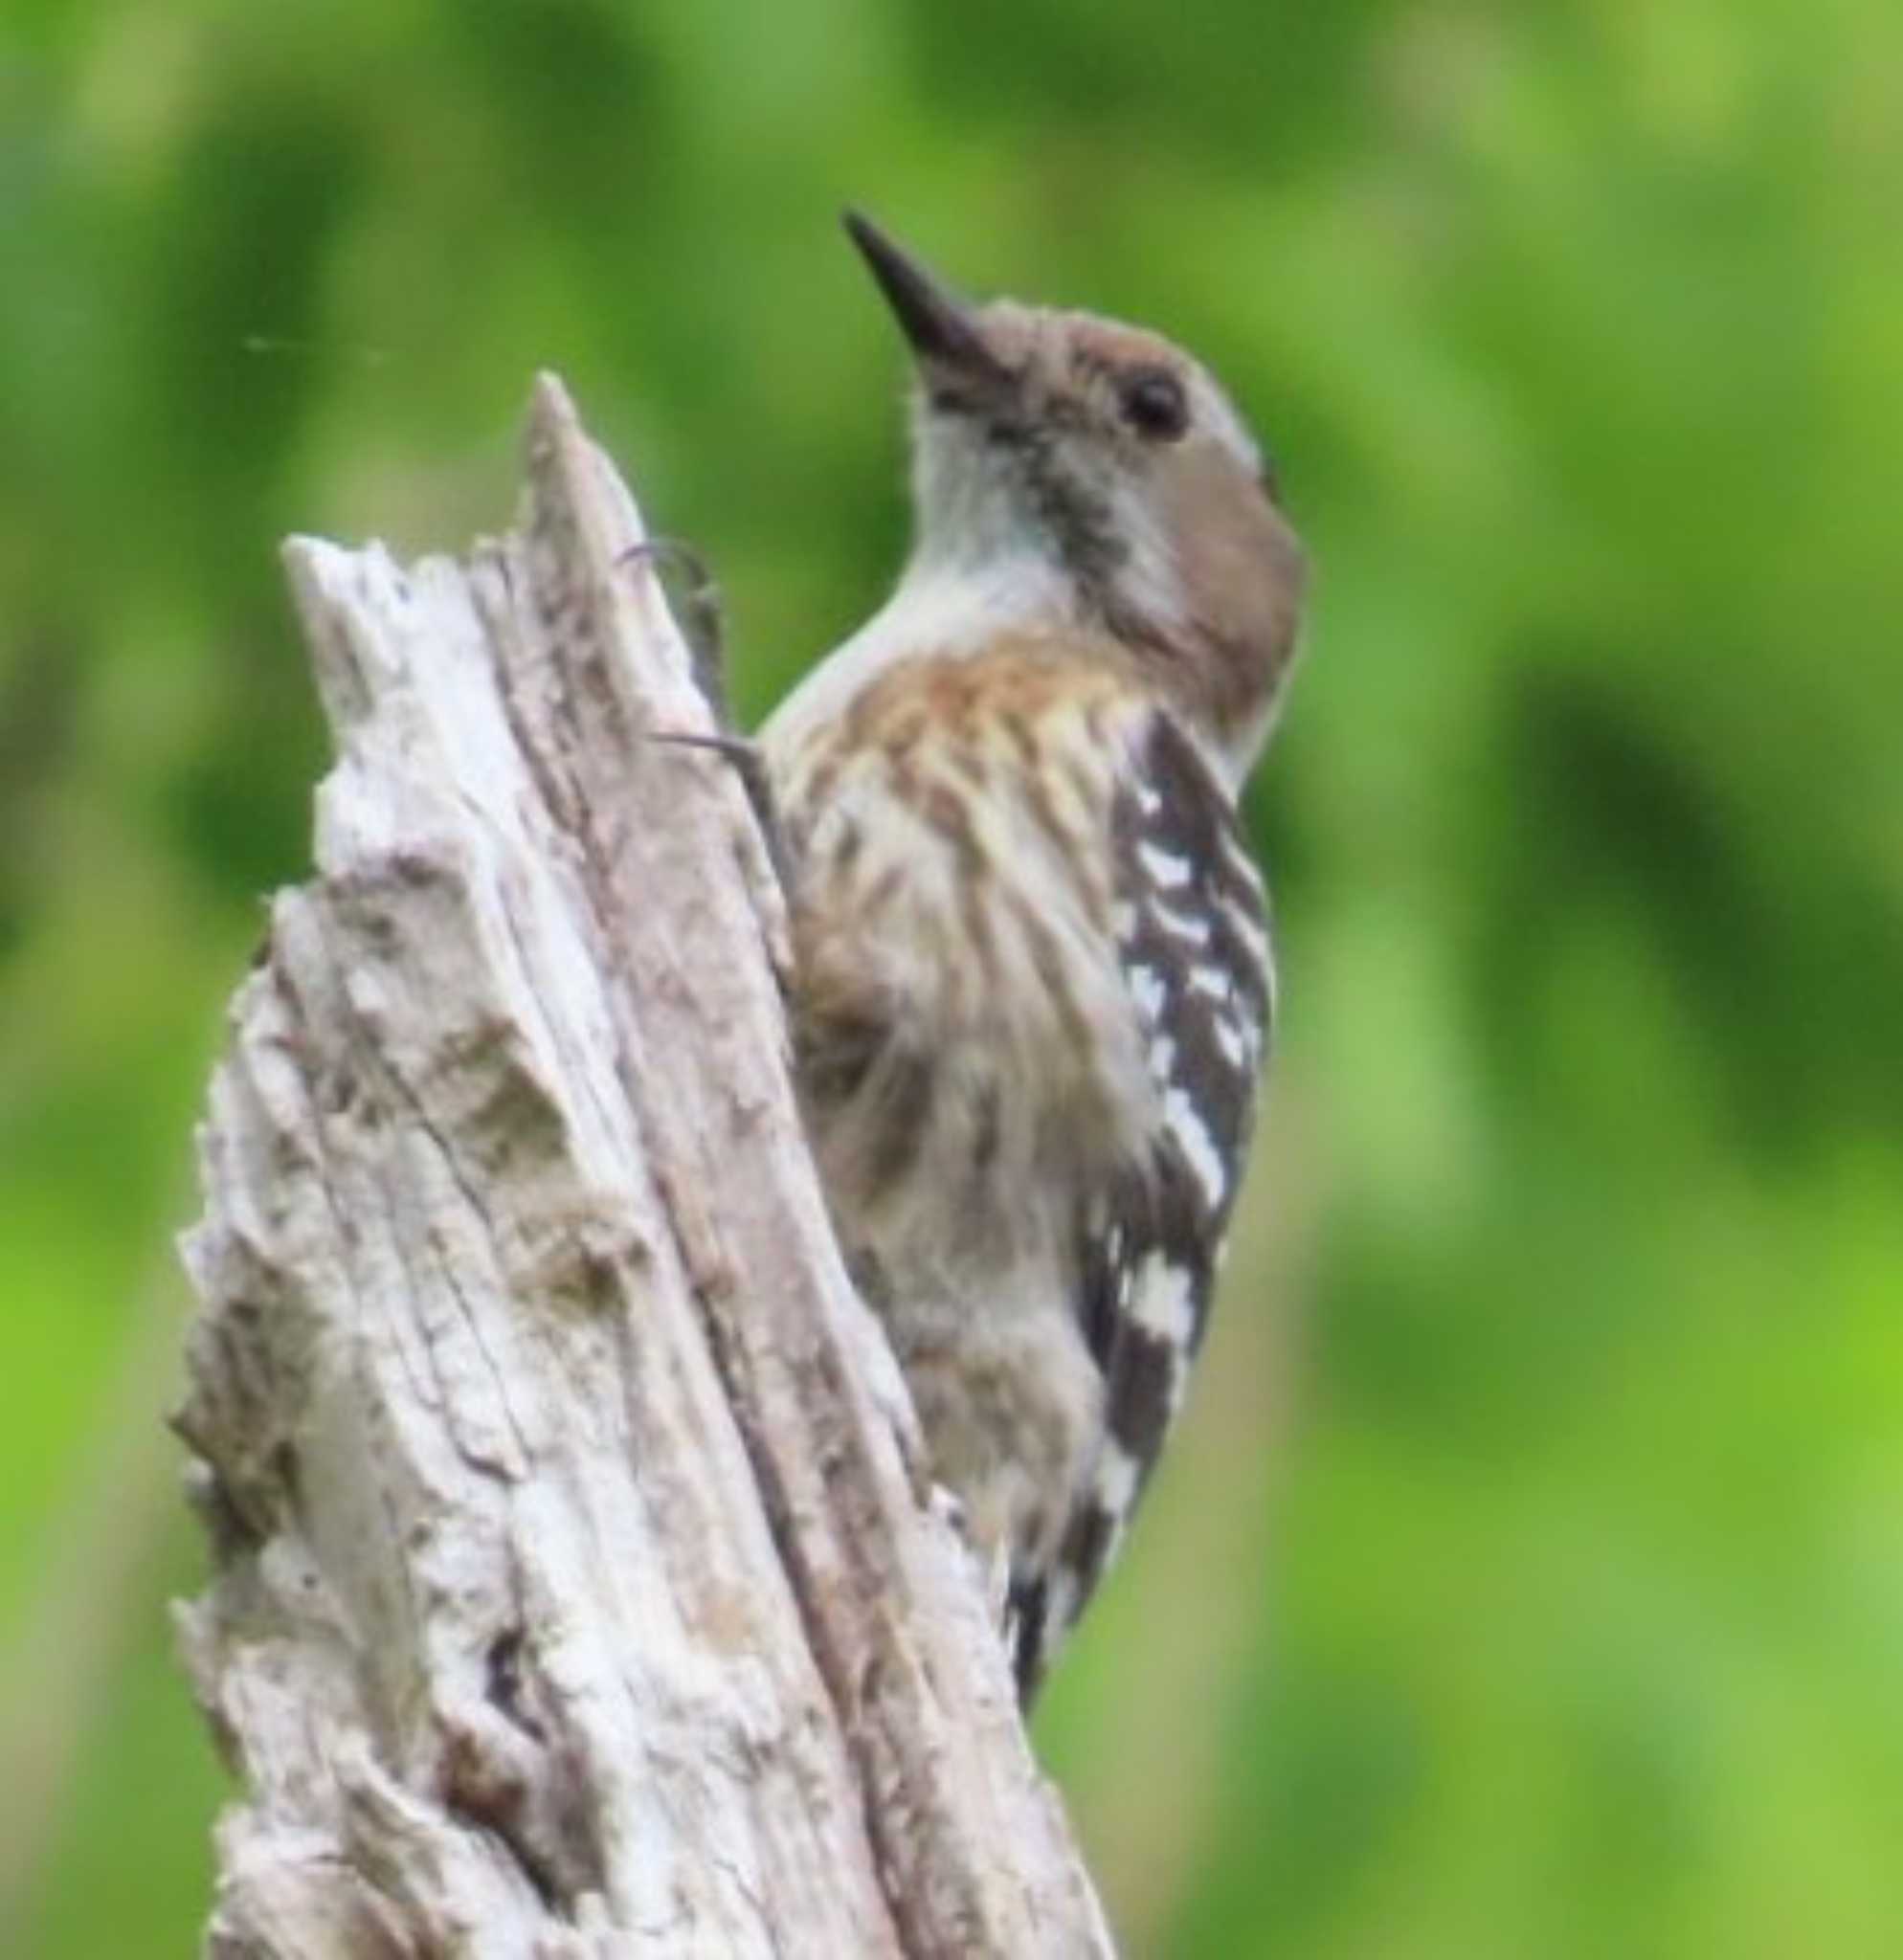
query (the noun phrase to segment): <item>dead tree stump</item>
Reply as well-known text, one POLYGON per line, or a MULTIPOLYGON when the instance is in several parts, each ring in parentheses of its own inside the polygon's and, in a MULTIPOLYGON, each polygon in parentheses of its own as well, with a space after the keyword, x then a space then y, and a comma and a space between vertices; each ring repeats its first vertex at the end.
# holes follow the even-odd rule
POLYGON ((890 1353, 844 1274, 795 1113, 775 973, 785 919, 742 788, 721 756, 651 737, 710 728, 682 641, 643 556, 637 509, 554 380, 533 399, 523 522, 459 562, 293 541, 286 558, 338 756, 318 795, 315 876, 274 901, 268 943, 237 994, 200 1143, 206 1212, 185 1245, 200 1299, 180 1427, 216 1571, 178 1621, 198 1695, 244 1790, 218 1824, 213 1956, 1061 1956, 1108 1953, 1102 1917, 1054 1796, 1034 1767, 971 1563, 925 1488, 915 1422, 890 1353))

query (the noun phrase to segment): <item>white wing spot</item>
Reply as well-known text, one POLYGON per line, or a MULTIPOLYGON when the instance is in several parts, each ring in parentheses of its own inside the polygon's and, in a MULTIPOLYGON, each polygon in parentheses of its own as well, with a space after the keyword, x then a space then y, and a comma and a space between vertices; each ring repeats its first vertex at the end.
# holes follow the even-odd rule
POLYGON ((1112 1438, 1106 1436, 1096 1468, 1094 1483, 1096 1502, 1109 1524, 1098 1570, 1107 1570, 1115 1558, 1134 1507, 1140 1481, 1140 1468, 1135 1459, 1112 1438))
POLYGON ((1212 1019, 1211 1025, 1215 1039, 1224 1058, 1233 1066, 1239 1068, 1245 1066, 1249 1058, 1249 1044, 1241 1030, 1226 1016, 1217 1016, 1212 1019))
POLYGON ((1197 1106, 1183 1090, 1172 1087, 1164 1097, 1164 1121, 1180 1146, 1212 1211, 1220 1207, 1226 1191, 1227 1170, 1197 1106))
POLYGON ((1153 901, 1150 909, 1152 915, 1160 926, 1173 936, 1197 946, 1207 946, 1211 935, 1210 922, 1206 917, 1174 910, 1159 901, 1153 901))
POLYGON ((1046 1607, 1043 1654, 1048 1657, 1052 1649, 1055 1637, 1070 1627, 1078 1608, 1078 1587, 1075 1573, 1069 1566, 1060 1563, 1053 1570, 1049 1578, 1046 1607))
POLYGON ((1153 1023, 1165 1000, 1167 991, 1163 979, 1148 966, 1134 965, 1128 969, 1130 989, 1140 1013, 1147 1023, 1153 1023))
POLYGON ((1151 1252, 1139 1269, 1131 1311, 1132 1322, 1180 1352, 1186 1352, 1195 1335, 1195 1300, 1192 1274, 1160 1252, 1151 1252))
POLYGON ((1259 896, 1265 890, 1259 867, 1237 835, 1225 827, 1221 836, 1221 847, 1226 863, 1243 878, 1259 896))
POLYGON ((1137 849, 1138 858, 1144 868, 1156 884, 1167 889, 1185 885, 1190 881, 1193 867, 1189 858, 1148 842, 1139 842, 1137 849))
POLYGON ((1198 967, 1191 970, 1187 983, 1190 991, 1225 1004, 1233 995, 1233 983, 1229 974, 1220 967, 1198 967))
POLYGON ((1097 1467, 1095 1484, 1098 1501, 1111 1518, 1120 1520, 1127 1515, 1134 1498, 1139 1479, 1138 1465, 1134 1458, 1112 1438, 1106 1437, 1097 1467))
POLYGON ((1241 906, 1225 900, 1224 910, 1231 925, 1256 964, 1265 969, 1268 967, 1270 956, 1269 941, 1260 922, 1241 906))

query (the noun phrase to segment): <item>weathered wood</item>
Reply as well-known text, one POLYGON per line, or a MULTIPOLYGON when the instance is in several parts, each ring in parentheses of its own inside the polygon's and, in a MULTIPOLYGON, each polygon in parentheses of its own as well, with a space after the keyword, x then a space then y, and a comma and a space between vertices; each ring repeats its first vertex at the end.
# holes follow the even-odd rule
POLYGON ((219 1886, 208 1949, 219 1955, 1072 1955, 1109 1950, 1096 1899, 1026 1747, 976 1576, 920 1478, 917 1429, 888 1348, 843 1275, 790 1091, 775 969, 785 920, 750 810, 726 760, 652 735, 709 728, 686 655, 643 556, 637 510, 552 379, 535 391, 523 523, 460 563, 294 541, 286 555, 338 755, 318 797, 315 878, 275 901, 267 947, 238 993, 201 1142, 206 1213, 185 1248, 201 1299, 181 1414, 217 1570, 179 1625, 199 1695, 245 1789, 218 1826, 219 1886))

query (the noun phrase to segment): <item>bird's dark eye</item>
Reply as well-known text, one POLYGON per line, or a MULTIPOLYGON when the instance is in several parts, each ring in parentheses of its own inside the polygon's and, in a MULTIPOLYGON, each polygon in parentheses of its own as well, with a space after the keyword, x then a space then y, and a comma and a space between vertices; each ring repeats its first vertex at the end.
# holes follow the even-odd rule
POLYGON ((1176 375, 1164 368, 1148 368, 1136 371, 1125 379, 1120 390, 1120 409, 1127 423, 1147 439, 1162 442, 1173 441, 1183 435, 1189 424, 1189 405, 1185 390, 1176 375))

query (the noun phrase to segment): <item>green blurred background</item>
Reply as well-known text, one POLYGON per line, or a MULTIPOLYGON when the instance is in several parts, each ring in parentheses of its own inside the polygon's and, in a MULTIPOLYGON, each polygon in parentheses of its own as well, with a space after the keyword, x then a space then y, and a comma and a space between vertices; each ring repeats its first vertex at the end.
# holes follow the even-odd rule
POLYGON ((529 371, 560 368, 664 531, 697 541, 720 569, 748 715, 875 604, 903 546, 896 339, 835 224, 859 200, 959 280, 1151 321, 1204 353, 1265 433, 1320 569, 1306 670, 1250 809, 1280 894, 1287 1017, 1262 1165, 1182 1443, 1039 1724, 1132 1956, 1764 1956, 1903 1955, 1903 12, 1890 0, 1292 0, 611 5, 607 0, 10 0, 0 29, 0 1951, 38 1958, 191 1951, 222 1783, 170 1656, 164 1603, 200 1574, 162 1429, 184 1303, 168 1243, 192 1208, 188 1133, 265 889, 301 875, 323 740, 273 552, 290 528, 443 548, 506 522, 529 371))

